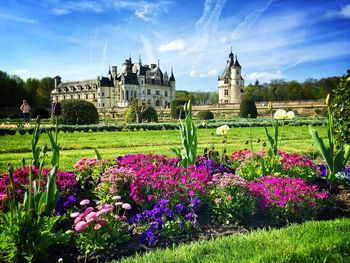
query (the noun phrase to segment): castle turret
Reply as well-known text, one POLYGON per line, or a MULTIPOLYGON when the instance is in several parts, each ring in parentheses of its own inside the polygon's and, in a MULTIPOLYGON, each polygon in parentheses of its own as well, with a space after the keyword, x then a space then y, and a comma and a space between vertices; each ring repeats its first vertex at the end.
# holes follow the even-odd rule
POLYGON ((242 96, 243 89, 244 85, 244 81, 241 75, 241 66, 238 61, 237 56, 238 55, 234 55, 231 47, 231 51, 229 54, 229 59, 223 74, 218 79, 219 99, 219 103, 225 104, 228 103, 240 103, 242 96))
POLYGON ((55 84, 55 89, 59 88, 58 87, 61 83, 61 77, 59 76, 55 76, 54 79, 54 84, 55 82, 54 86, 55 84))

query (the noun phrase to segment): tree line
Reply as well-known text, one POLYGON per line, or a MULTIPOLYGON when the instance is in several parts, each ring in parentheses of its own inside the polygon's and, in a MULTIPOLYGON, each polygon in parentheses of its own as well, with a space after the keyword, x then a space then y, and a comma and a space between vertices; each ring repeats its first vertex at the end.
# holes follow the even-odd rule
POLYGON ((50 94, 54 87, 54 79, 50 77, 46 77, 41 79, 29 78, 26 80, 21 79, 18 75, 10 75, 5 72, 0 71, 0 103, 1 107, 19 107, 25 98, 29 103, 32 108, 37 107, 47 108, 50 107, 50 94))
MULTIPOLYGON (((326 78, 316 79, 310 78, 301 83, 296 81, 286 81, 282 79, 278 79, 272 80, 268 83, 260 83, 257 79, 254 84, 245 85, 243 98, 255 101, 275 101, 298 100, 314 100, 323 99, 336 88, 339 82, 342 77, 335 76, 326 78)), ((192 103, 198 105, 218 103, 218 98, 219 96, 217 91, 212 92, 194 91, 177 90, 175 94, 175 99, 186 100, 191 99, 192 103)), ((348 75, 350 71, 348 70, 348 75)))

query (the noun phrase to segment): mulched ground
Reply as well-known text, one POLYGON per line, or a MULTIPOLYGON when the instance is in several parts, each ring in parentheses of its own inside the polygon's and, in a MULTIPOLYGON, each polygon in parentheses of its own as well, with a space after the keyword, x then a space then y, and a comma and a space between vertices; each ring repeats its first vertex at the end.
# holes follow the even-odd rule
MULTIPOLYGON (((200 240, 207 240, 223 236, 235 234, 246 234, 253 230, 269 227, 282 227, 285 225, 276 225, 265 219, 261 218, 255 218, 254 221, 249 222, 242 225, 225 225, 216 223, 210 216, 203 211, 199 216, 200 231, 189 235, 180 236, 177 240, 172 240, 168 238, 164 238, 158 242, 156 248, 172 247, 173 244, 187 243, 200 240)), ((144 253, 150 250, 141 246, 140 244, 138 235, 133 235, 128 243, 112 250, 106 251, 101 255, 92 258, 88 258, 84 255, 80 255, 74 248, 73 245, 68 247, 56 247, 51 253, 49 260, 45 260, 45 262, 57 262, 59 258, 63 258, 63 262, 105 262, 114 259, 120 259, 124 257, 135 255, 137 253, 144 253)), ((334 208, 327 209, 318 219, 321 220, 327 220, 344 217, 350 217, 350 190, 340 189, 340 191, 336 197, 336 204, 334 208)))

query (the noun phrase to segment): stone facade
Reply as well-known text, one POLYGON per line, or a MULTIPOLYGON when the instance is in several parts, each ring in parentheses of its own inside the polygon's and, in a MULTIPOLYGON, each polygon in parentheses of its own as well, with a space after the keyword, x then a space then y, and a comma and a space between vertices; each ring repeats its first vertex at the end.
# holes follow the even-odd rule
POLYGON ((219 100, 219 104, 241 103, 241 102, 244 85, 244 80, 241 75, 241 67, 238 61, 237 56, 233 56, 232 49, 229 55, 229 60, 227 60, 227 64, 225 69, 222 75, 218 77, 219 100))
POLYGON ((81 99, 89 101, 93 103, 99 111, 104 111, 119 107, 127 107, 132 99, 145 100, 155 107, 159 107, 168 108, 175 97, 176 80, 171 69, 170 77, 167 72, 162 72, 158 64, 142 65, 140 58, 139 63, 135 63, 129 58, 123 63, 119 73, 116 65, 109 69, 107 77, 98 77, 92 80, 77 81, 71 82, 61 82, 61 77, 55 76, 55 88, 51 93, 51 101, 53 102, 68 99, 81 99))

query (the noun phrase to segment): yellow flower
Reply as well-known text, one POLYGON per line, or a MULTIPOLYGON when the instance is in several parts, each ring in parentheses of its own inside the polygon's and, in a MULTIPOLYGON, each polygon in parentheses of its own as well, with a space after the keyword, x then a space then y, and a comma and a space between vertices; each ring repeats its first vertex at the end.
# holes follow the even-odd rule
POLYGON ((223 125, 219 127, 216 129, 216 134, 219 135, 226 135, 229 129, 230 129, 228 125, 223 125))

